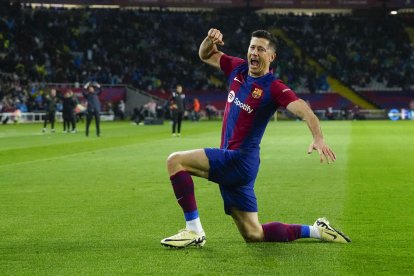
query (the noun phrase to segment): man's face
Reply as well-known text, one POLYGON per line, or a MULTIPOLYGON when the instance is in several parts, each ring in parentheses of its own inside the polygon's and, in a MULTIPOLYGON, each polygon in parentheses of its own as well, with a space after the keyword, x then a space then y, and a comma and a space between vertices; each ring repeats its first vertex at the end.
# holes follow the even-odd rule
POLYGON ((183 89, 181 85, 179 85, 176 87, 176 91, 179 93, 182 93, 183 89))
POLYGON ((247 55, 248 62, 249 68, 249 75, 255 77, 259 77, 264 75, 269 72, 269 67, 271 63, 275 58, 276 54, 273 49, 269 45, 269 40, 262 38, 253 37, 250 42, 247 55))
POLYGON ((55 89, 51 89, 50 95, 53 97, 57 96, 56 95, 56 90, 55 89))
POLYGON ((89 86, 88 89, 89 92, 92 93, 95 91, 95 90, 93 86, 89 86))

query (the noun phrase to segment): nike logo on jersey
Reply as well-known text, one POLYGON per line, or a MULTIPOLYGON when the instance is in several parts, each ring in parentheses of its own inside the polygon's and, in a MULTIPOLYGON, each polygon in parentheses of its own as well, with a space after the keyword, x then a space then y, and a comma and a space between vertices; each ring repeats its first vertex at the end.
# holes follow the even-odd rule
POLYGON ((240 83, 241 84, 243 83, 236 77, 235 76, 234 80, 240 83))
POLYGON ((288 88, 285 89, 283 89, 282 92, 286 92, 292 90, 288 88))

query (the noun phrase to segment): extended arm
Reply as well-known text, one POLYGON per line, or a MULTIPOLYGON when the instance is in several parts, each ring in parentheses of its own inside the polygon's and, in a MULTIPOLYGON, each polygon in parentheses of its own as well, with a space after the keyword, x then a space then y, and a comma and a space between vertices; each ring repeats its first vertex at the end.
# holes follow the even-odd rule
POLYGON ((304 101, 300 99, 290 103, 287 107, 288 110, 301 118, 305 120, 312 134, 314 140, 310 145, 308 149, 308 154, 312 153, 313 150, 317 150, 320 156, 320 160, 321 164, 326 158, 327 163, 334 162, 336 159, 336 155, 324 141, 323 135, 321 130, 319 121, 313 112, 304 101))
POLYGON ((223 36, 219 30, 215 29, 210 29, 207 36, 203 41, 200 46, 199 51, 199 56, 202 61, 208 64, 217 68, 220 68, 220 59, 223 54, 223 52, 219 51, 217 47, 217 45, 224 45, 224 44, 223 40, 222 42, 223 36))

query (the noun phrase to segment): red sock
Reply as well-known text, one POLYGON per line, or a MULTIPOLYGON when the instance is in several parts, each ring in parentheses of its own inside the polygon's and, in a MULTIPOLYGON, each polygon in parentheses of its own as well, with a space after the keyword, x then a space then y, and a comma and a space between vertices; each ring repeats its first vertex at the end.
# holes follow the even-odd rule
POLYGON ((264 238, 265 242, 286 242, 295 240, 301 238, 301 233, 302 227, 301 225, 285 224, 277 222, 271 222, 273 223, 263 224, 262 226, 264 233, 264 238))
POLYGON ((192 179, 190 175, 187 171, 180 171, 170 177, 174 192, 176 197, 179 204, 182 208, 185 214, 191 213, 197 210, 197 206, 194 193, 194 184, 192 179))

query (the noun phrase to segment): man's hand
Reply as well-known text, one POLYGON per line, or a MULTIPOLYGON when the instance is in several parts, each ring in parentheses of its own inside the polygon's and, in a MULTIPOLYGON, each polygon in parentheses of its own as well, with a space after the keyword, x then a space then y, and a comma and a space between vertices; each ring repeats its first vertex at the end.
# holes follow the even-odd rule
POLYGON ((212 28, 208 32, 207 38, 214 44, 219 45, 224 45, 223 39, 223 35, 220 31, 220 30, 212 28))
POLYGON ((221 45, 220 46, 224 45, 223 38, 223 34, 217 29, 213 28, 209 30, 207 35, 201 44, 199 48, 199 56, 202 61, 210 65, 219 69, 220 69, 220 59, 223 54, 220 50, 219 52, 217 45, 221 45))
POLYGON ((323 163, 325 158, 328 164, 335 161, 336 160, 336 156, 335 154, 330 148, 323 140, 319 140, 311 143, 308 149, 308 154, 311 154, 313 150, 314 150, 318 151, 320 158, 320 162, 323 163))

